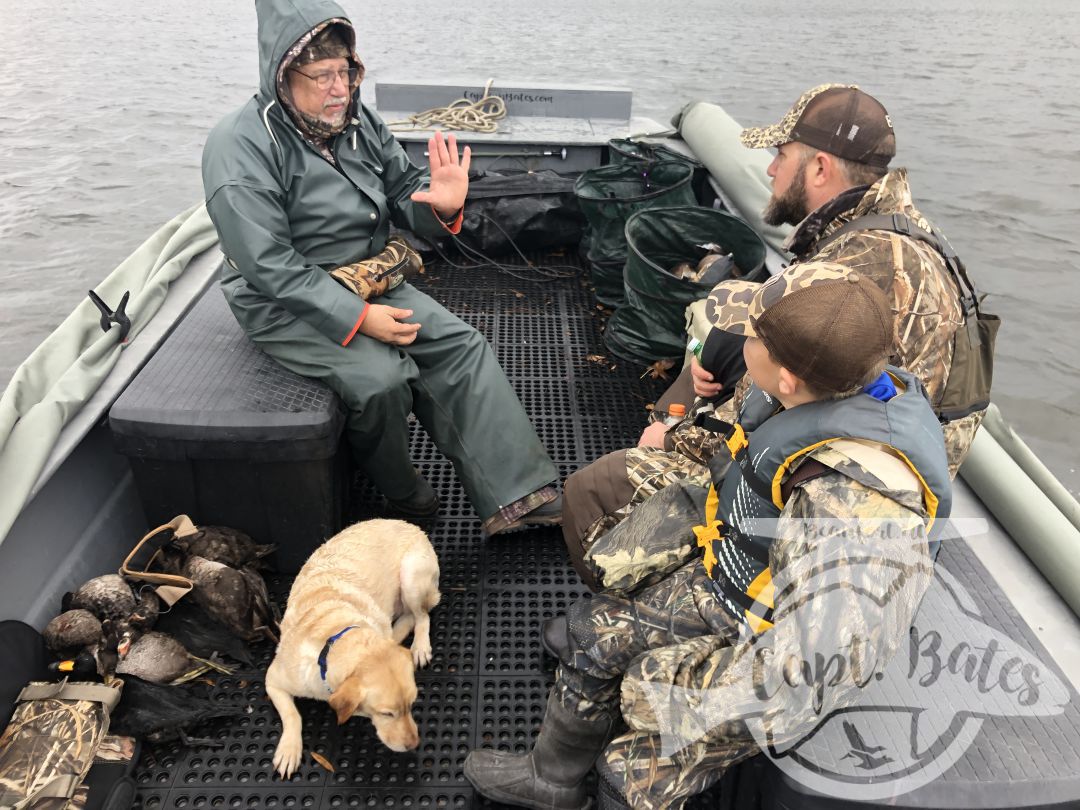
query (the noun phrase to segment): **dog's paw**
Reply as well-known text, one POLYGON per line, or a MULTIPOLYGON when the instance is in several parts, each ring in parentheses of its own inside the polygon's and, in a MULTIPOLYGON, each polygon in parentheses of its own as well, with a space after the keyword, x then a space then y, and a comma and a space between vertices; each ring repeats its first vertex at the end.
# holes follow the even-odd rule
POLYGON ((429 639, 415 639, 411 647, 411 651, 415 668, 421 668, 429 664, 432 658, 432 648, 429 639))
POLYGON ((302 739, 299 735, 282 736, 276 749, 273 759, 273 766, 282 779, 289 779, 298 768, 302 757, 302 739))

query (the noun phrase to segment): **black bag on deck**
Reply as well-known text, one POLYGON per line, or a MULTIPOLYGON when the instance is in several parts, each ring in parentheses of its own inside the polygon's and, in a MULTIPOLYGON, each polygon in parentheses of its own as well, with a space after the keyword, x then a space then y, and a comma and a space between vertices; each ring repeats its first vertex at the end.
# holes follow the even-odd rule
POLYGON ((470 181, 459 240, 489 257, 513 253, 511 238, 521 251, 540 251, 577 245, 581 240, 586 222, 574 192, 575 177, 563 176, 549 170, 500 174, 490 172, 470 181))
POLYGON ((694 168, 684 161, 671 160, 652 163, 633 163, 600 167, 583 172, 575 184, 575 194, 589 224, 581 241, 581 252, 588 263, 598 302, 613 309, 624 302, 623 271, 627 255, 625 225, 630 216, 639 211, 653 208, 675 206, 693 206, 695 200, 691 185, 694 168))
POLYGON ((32 680, 42 680, 48 677, 47 666, 50 656, 41 634, 35 629, 19 620, 0 621, 0 661, 4 662, 0 670, 0 730, 7 726, 15 707, 18 696, 25 685, 32 680))
POLYGON ((707 284, 676 277, 669 271, 682 262, 695 264, 709 252, 705 245, 718 244, 730 252, 740 278, 755 281, 764 279, 765 244, 749 225, 728 213, 704 207, 686 206, 646 210, 633 214, 626 223, 625 234, 628 252, 624 273, 625 302, 609 320, 603 336, 607 349, 621 358, 644 365, 666 359, 681 363, 686 345, 685 310, 688 305, 706 296, 721 278, 707 284))

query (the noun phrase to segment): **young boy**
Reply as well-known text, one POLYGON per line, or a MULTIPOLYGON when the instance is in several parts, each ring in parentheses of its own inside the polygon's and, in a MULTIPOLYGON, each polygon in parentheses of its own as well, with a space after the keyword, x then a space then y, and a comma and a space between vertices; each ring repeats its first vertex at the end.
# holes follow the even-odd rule
MULTIPOLYGON (((905 637, 933 569, 927 543, 948 516, 952 499, 943 436, 923 389, 913 375, 884 365, 895 336, 889 304, 874 282, 841 265, 811 261, 761 285, 731 280, 714 290, 711 319, 718 328, 747 336, 744 356, 753 384, 726 442, 734 461, 708 492, 703 523, 672 540, 697 552, 662 580, 625 598, 605 592, 572 605, 562 627, 559 668, 536 746, 526 755, 474 750, 466 761, 465 774, 480 793, 494 800, 536 808, 585 808, 584 778, 598 757, 608 805, 672 809, 719 779, 725 768, 759 750, 744 720, 751 715, 768 717, 773 738, 795 739, 811 730, 828 712, 855 699, 860 685, 884 668, 905 637), (801 663, 819 656, 846 655, 848 677, 823 683, 800 683, 801 663), (659 714, 647 697, 651 689, 667 685, 697 697, 659 714), (662 735, 675 735, 684 744, 674 756, 663 753, 662 735), (612 740, 621 707, 629 730, 612 740), (709 703, 710 690, 721 690, 724 698, 709 703)), ((627 520, 649 520, 648 501, 627 520)))

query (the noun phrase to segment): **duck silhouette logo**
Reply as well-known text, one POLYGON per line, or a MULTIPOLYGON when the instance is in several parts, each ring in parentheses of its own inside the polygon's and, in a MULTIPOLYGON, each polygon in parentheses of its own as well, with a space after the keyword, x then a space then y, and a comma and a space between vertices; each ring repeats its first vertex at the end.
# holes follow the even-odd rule
POLYGON ((886 750, 886 746, 871 746, 865 742, 858 728, 850 721, 844 720, 842 723, 844 731, 852 748, 842 759, 853 757, 859 760, 857 767, 864 770, 873 770, 893 761, 891 757, 882 753, 886 750))
MULTIPOLYGON (((983 617, 980 608, 942 562, 932 567, 917 544, 898 543, 895 533, 883 533, 880 548, 874 548, 863 519, 858 527, 862 564, 840 542, 819 554, 807 554, 802 569, 773 572, 775 594, 798 593, 800 597, 777 600, 772 628, 755 636, 745 631, 733 654, 725 653, 723 671, 710 674, 714 686, 695 690, 656 681, 632 684, 647 700, 660 733, 662 756, 671 756, 699 739, 717 740, 718 731, 741 719, 754 742, 787 777, 819 793, 851 800, 878 801, 913 791, 940 777, 960 760, 982 734, 988 746, 1004 745, 1000 724, 984 723, 995 716, 1047 718, 1063 713, 1071 694, 1054 669, 1031 650, 1022 630, 1014 640, 1002 626, 983 617)), ((806 537, 823 527, 806 526, 806 537)))

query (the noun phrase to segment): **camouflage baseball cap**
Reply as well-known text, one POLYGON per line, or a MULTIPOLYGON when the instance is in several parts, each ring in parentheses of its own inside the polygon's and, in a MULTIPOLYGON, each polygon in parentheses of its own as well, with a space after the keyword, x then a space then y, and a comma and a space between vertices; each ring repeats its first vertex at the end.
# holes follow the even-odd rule
POLYGON ((894 340, 894 319, 889 303, 878 286, 867 277, 843 265, 830 262, 809 262, 796 265, 762 284, 741 280, 724 281, 715 287, 706 301, 706 316, 713 326, 724 331, 761 339, 775 361, 821 392, 842 393, 859 386, 892 352, 894 340))
POLYGON ((749 148, 775 147, 794 141, 805 144, 845 159, 885 169, 895 154, 895 135, 890 117, 882 104, 855 85, 823 84, 805 92, 779 123, 766 127, 744 129, 740 136, 741 143, 749 148))

